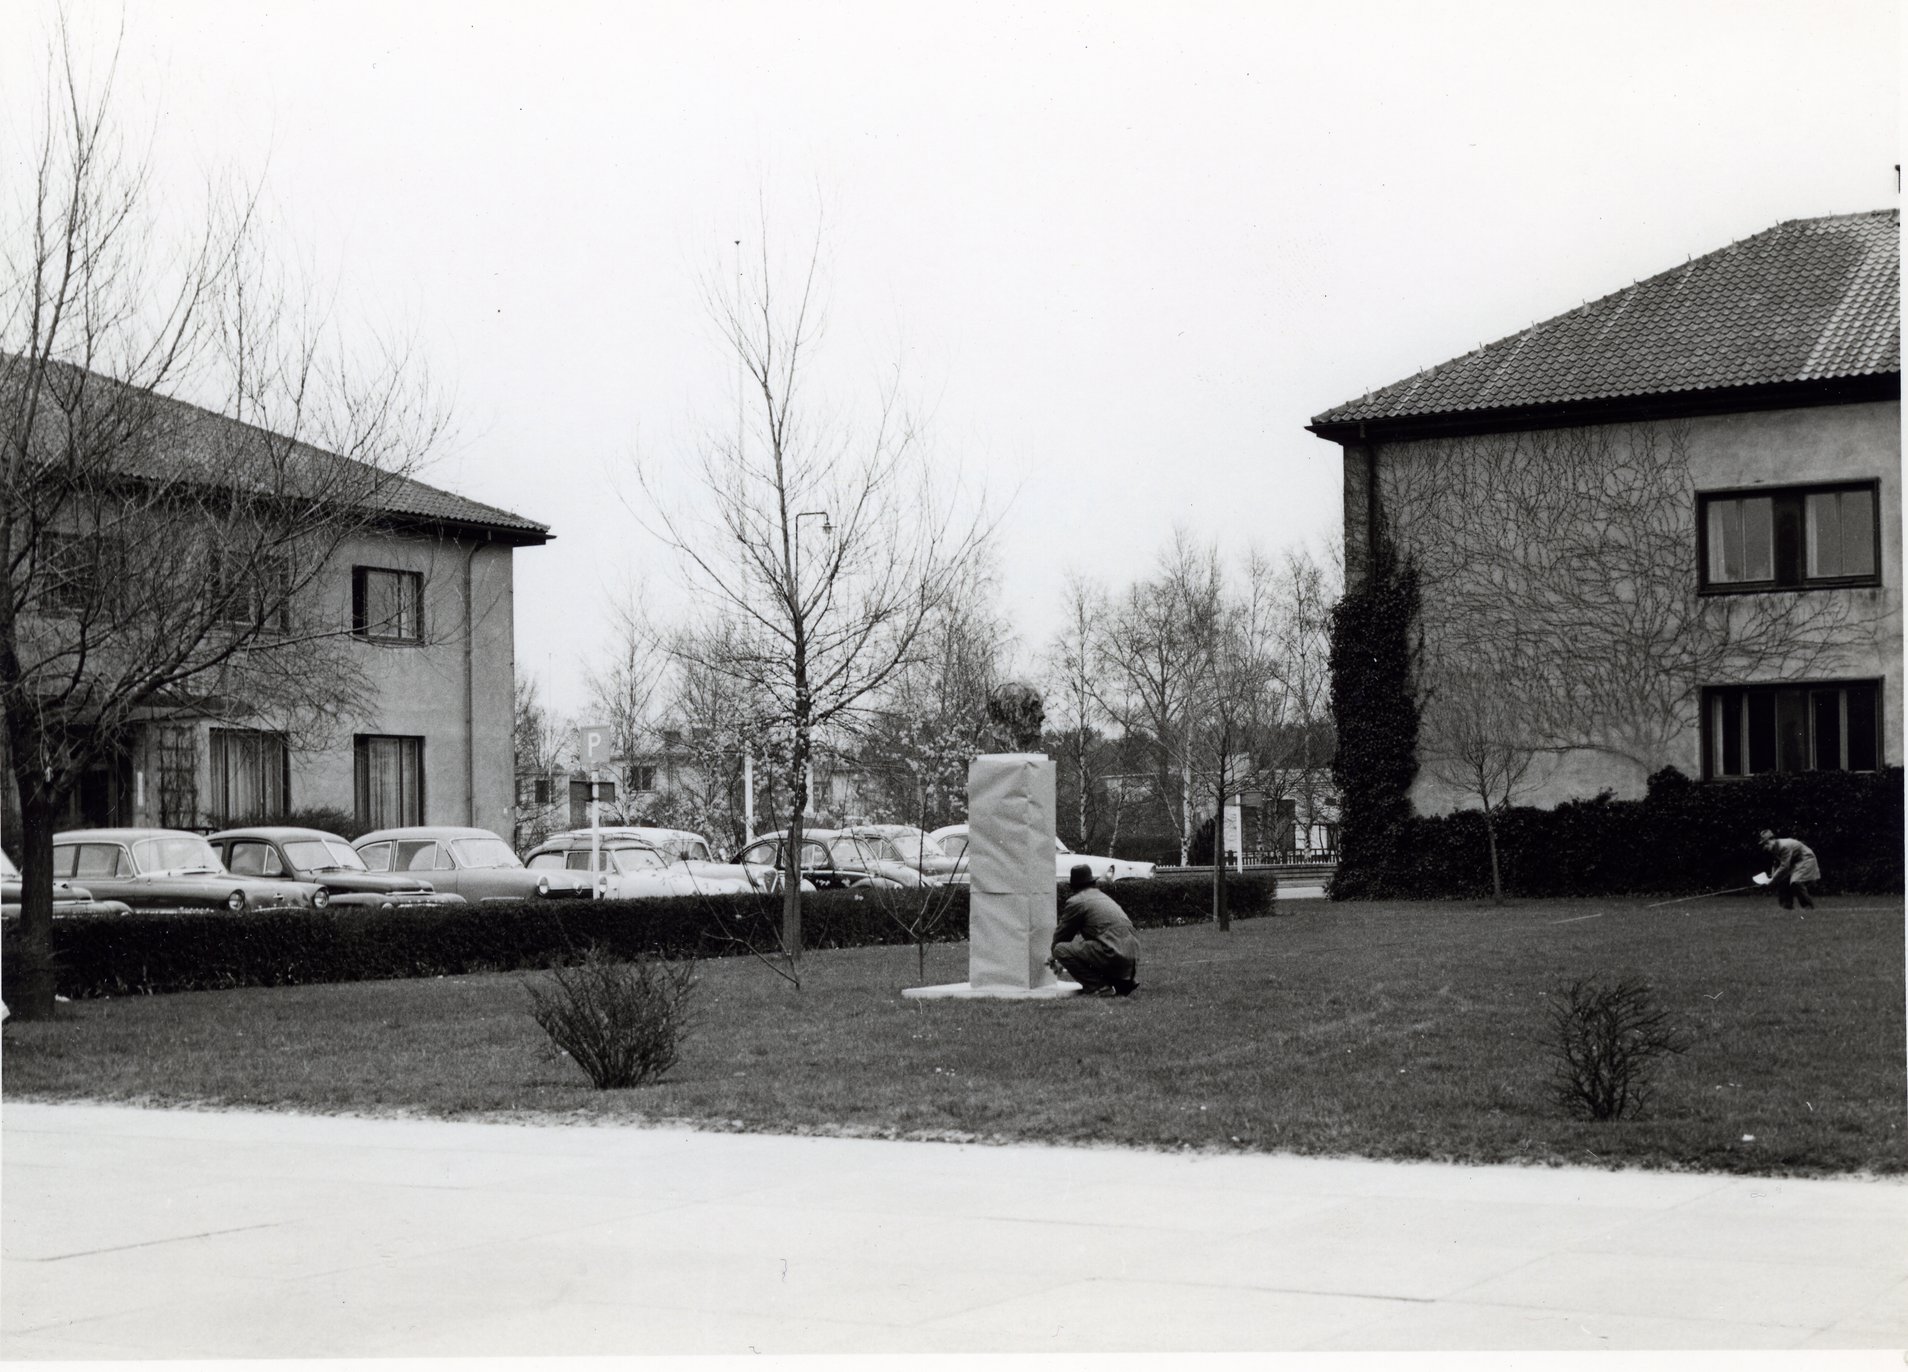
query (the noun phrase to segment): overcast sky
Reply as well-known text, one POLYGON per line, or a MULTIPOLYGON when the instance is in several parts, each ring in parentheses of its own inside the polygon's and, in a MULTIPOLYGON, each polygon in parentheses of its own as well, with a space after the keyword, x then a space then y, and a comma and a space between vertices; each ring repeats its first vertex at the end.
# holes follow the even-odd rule
MULTIPOLYGON (((1312 414, 1783 220, 1897 205, 1900 50, 1896 7, 1882 0, 1691 0, 1563 5, 1456 3, 982 5, 310 3, 166 0, 125 13, 129 112, 154 124, 157 173, 188 202, 210 167, 263 177, 302 254, 326 264, 348 299, 418 328, 435 372, 455 389, 458 440, 426 479, 551 524, 555 542, 517 554, 518 659, 562 710, 578 709, 603 601, 633 577, 663 600, 674 568, 615 498, 638 452, 664 462, 734 420, 733 359, 719 348, 698 298, 699 277, 728 273, 735 238, 754 246, 760 192, 779 235, 802 239, 825 205, 837 404, 857 403, 897 356, 929 416, 936 458, 985 485, 998 510, 1003 597, 1027 654, 1053 632, 1067 570, 1119 583, 1141 571, 1178 524, 1231 550, 1322 545, 1339 534, 1339 449, 1304 432, 1312 414)), ((0 98, 21 117, 51 28, 52 5, 13 0, 0 7, 0 98)), ((108 42, 122 10, 72 0, 83 43, 108 42)))

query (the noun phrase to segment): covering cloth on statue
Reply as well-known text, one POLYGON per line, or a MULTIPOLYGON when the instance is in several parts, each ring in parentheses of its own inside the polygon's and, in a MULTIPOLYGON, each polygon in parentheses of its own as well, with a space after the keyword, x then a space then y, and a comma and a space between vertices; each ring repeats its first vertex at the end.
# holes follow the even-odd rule
POLYGON ((1033 988, 1051 985, 1056 980, 1047 965, 1056 921, 1054 852, 1055 778, 1053 762, 1042 754, 986 754, 971 760, 968 779, 969 843, 966 853, 970 876, 970 985, 1033 988))

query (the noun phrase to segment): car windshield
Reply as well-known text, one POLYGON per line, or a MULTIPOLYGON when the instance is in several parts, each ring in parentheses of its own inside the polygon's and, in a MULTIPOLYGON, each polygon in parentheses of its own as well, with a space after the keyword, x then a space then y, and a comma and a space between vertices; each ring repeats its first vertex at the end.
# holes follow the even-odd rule
POLYGON ((827 844, 830 863, 839 867, 843 866, 853 869, 866 867, 868 863, 877 858, 878 850, 867 841, 853 836, 845 836, 831 841, 827 844))
POLYGON ((132 850, 139 872, 146 873, 164 871, 217 873, 225 871, 210 844, 202 838, 186 835, 143 839, 133 844, 132 850))
POLYGON ((341 840, 296 840, 283 843, 285 854, 298 870, 318 872, 329 871, 364 871, 368 869, 357 853, 341 840))
POLYGON ((1062 841, 1056 837, 1055 842, 1055 848, 1057 853, 1062 854, 1069 854, 1073 851, 1062 841))
POLYGON ((609 858, 616 871, 626 874, 666 867, 669 861, 661 852, 649 847, 623 846, 609 850, 609 858))
POLYGON ((883 836, 886 840, 901 856, 903 860, 911 864, 918 864, 947 858, 948 854, 931 836, 920 830, 905 830, 883 836))
POLYGON ((523 866, 519 858, 501 839, 493 837, 454 839, 449 845, 461 868, 506 868, 523 866))

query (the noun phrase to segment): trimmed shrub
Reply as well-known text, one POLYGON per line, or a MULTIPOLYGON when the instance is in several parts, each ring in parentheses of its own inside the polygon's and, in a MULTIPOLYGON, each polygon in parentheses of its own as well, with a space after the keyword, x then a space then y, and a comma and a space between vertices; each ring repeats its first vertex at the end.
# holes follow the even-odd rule
MULTIPOLYGON (((472 906, 383 911, 356 909, 233 913, 221 910, 55 918, 52 931, 60 995, 83 997, 431 976, 547 968, 596 948, 613 957, 710 958, 774 949, 780 922, 780 898, 743 894, 626 901, 537 900, 472 906)), ((850 890, 814 892, 803 898, 805 948, 813 950, 914 943, 877 902, 850 890)), ((1111 890, 1137 927, 1161 927, 1210 921, 1210 884, 1198 881, 1155 880, 1118 883, 1111 890)), ((1233 918, 1272 914, 1275 885, 1268 875, 1245 874, 1228 883, 1233 918)), ((955 902, 940 942, 964 942, 967 927, 965 887, 948 891, 955 902)), ((15 921, 7 922, 0 966, 9 983, 18 960, 15 921)))
POLYGON ((1416 775, 1420 711, 1413 684, 1413 636, 1420 604, 1417 571, 1399 560, 1381 528, 1373 531, 1373 561, 1369 576, 1343 596, 1332 610, 1330 652, 1331 708, 1337 743, 1332 769, 1340 798, 1340 857, 1332 891, 1340 897, 1367 898, 1401 894, 1414 882, 1419 835, 1408 794, 1416 775))
POLYGON ((544 985, 526 981, 534 1018, 555 1044, 583 1070, 597 1089, 618 1089, 642 1085, 664 1076, 677 1062, 680 1044, 690 1025, 690 999, 697 984, 696 964, 688 960, 666 960, 642 956, 622 960, 593 947, 577 963, 553 966, 544 985))
MULTIPOLYGON (((1619 802, 1607 794, 1546 809, 1512 808, 1499 818, 1499 848, 1506 893, 1526 897, 1693 893, 1741 886, 1769 864, 1754 837, 1764 826, 1806 842, 1819 857, 1825 893, 1902 891, 1903 773, 1898 767, 1875 773, 1785 774, 1742 782, 1696 783, 1672 767, 1653 775, 1644 799, 1619 802)), ((1416 858, 1409 881, 1384 893, 1412 898, 1489 896, 1489 858, 1483 816, 1475 810, 1412 820, 1416 858)), ((1333 895, 1343 898, 1357 890, 1335 881, 1333 895)))

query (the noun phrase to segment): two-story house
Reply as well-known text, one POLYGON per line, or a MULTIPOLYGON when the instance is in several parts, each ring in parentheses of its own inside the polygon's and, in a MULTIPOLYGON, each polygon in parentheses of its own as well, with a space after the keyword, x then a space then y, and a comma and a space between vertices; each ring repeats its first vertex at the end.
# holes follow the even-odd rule
MULTIPOLYGON (((1547 804, 1604 790, 1634 796, 1661 766, 1714 781, 1811 770, 1869 770, 1902 763, 1901 456, 1898 211, 1882 211, 1786 222, 1317 416, 1308 428, 1342 447, 1347 584, 1365 575, 1382 537, 1419 576, 1421 755, 1447 715, 1480 737, 1524 752, 1523 801, 1547 804)), ((1420 809, 1449 808, 1450 784, 1427 768, 1413 790, 1420 809)))
MULTIPOLYGON (((552 537, 542 524, 396 473, 324 489, 373 491, 374 506, 342 523, 295 600, 275 603, 264 636, 289 645, 278 654, 296 674, 305 659, 322 697, 323 673, 343 669, 361 687, 284 726, 281 711, 252 711, 243 696, 173 691, 114 720, 107 746, 70 797, 63 825, 155 825, 203 829, 314 812, 342 813, 359 829, 414 823, 469 824, 510 835, 513 818, 514 554, 552 537)), ((41 532, 33 554, 46 565, 26 604, 57 648, 81 641, 70 620, 137 615, 139 605, 182 607, 179 620, 203 626, 207 600, 221 600, 240 624, 262 604, 260 596, 219 584, 219 545, 257 535, 225 488, 198 502, 176 453, 218 453, 223 434, 236 461, 280 463, 278 502, 312 486, 299 470, 349 470, 352 460, 290 442, 184 403, 148 394, 134 397, 152 439, 60 507, 62 526, 41 532), (127 539, 165 537, 169 527, 182 548, 174 556, 142 558, 127 539), (103 586, 116 573, 131 583, 173 577, 178 586, 103 586), (156 502, 137 522, 125 513, 135 498, 156 502)), ((119 665, 166 646, 166 633, 140 636, 137 623, 110 625, 119 665)), ((100 377, 87 382, 111 404, 130 392, 100 377)), ((13 786, 5 789, 9 835, 21 832, 13 786)), ((85 682, 65 681, 70 710, 84 706, 85 682)), ((292 547, 302 534, 294 521, 272 535, 292 547)), ((282 565, 253 557, 250 576, 282 565)))

